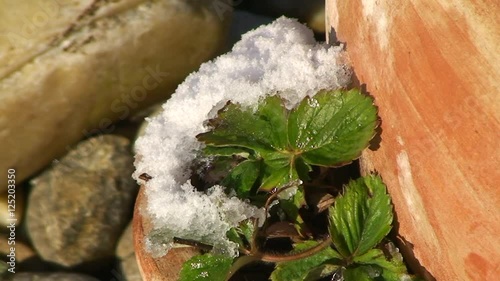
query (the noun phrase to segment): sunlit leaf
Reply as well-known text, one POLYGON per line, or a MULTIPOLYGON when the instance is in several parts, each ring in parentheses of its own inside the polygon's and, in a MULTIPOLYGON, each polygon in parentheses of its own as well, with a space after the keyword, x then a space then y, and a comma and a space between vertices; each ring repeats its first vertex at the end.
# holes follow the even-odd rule
POLYGON ((342 90, 332 91, 323 91, 318 93, 313 97, 306 97, 290 114, 288 124, 288 135, 292 150, 300 152, 306 163, 313 165, 328 166, 337 166, 350 162, 359 156, 362 150, 368 146, 369 142, 373 137, 378 124, 377 117, 377 110, 371 98, 361 93, 359 89, 354 89, 347 91, 342 90))
POLYGON ((388 258, 381 249, 372 249, 362 255, 354 257, 353 261, 358 264, 377 266, 381 269, 381 275, 380 280, 388 281, 413 280, 420 280, 415 277, 410 275, 407 270, 406 266, 403 261, 403 257, 396 247, 391 243, 387 243, 385 246, 388 252, 389 256, 388 258))
POLYGON ((279 150, 284 150, 288 142, 286 133, 287 117, 286 109, 282 105, 281 99, 277 96, 270 96, 260 102, 256 110, 236 104, 230 103, 220 110, 216 118, 209 120, 209 124, 213 129, 197 136, 198 140, 205 142, 208 145, 224 147, 242 147, 255 150, 260 153, 264 153, 279 150))
POLYGON ((238 244, 241 248, 245 248, 246 246, 250 246, 253 241, 253 237, 255 229, 254 221, 252 219, 248 219, 243 221, 236 227, 231 228, 226 234, 228 238, 229 239, 234 242, 238 244))
POLYGON ((344 194, 339 196, 336 200, 334 206, 330 208, 330 235, 335 246, 342 256, 346 258, 362 255, 379 243, 390 231, 393 218, 392 207, 389 195, 386 192, 386 188, 380 177, 375 175, 371 175, 351 182, 346 186, 344 194))
POLYGON ((179 281, 225 281, 229 273, 233 260, 233 258, 222 255, 202 254, 204 255, 198 255, 193 257, 184 263, 181 270, 180 275, 179 281))

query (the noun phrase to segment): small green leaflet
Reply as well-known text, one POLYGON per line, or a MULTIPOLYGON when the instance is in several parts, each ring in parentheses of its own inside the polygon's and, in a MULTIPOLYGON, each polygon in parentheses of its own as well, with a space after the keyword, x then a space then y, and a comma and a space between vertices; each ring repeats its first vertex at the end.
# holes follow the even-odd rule
POLYGON ((230 271, 233 260, 233 258, 222 255, 205 254, 199 255, 193 257, 184 263, 181 270, 180 275, 179 281, 225 281, 230 271))
POLYGON ((386 188, 380 177, 376 175, 371 175, 351 182, 346 186, 344 194, 336 198, 334 206, 330 207, 330 216, 329 214, 330 225, 329 230, 334 245, 341 255, 348 260, 364 254, 377 245, 390 231, 393 218, 392 207, 390 197, 386 192, 386 188))
POLYGON ((255 160, 244 160, 231 170, 231 172, 224 179, 221 183, 224 186, 229 187, 238 186, 235 190, 239 198, 249 198, 252 190, 259 176, 261 164, 261 161, 255 160))
POLYGON ((401 254, 392 242, 385 244, 390 256, 388 260, 385 255, 383 251, 379 249, 372 249, 360 256, 354 257, 353 261, 357 264, 369 265, 379 267, 381 271, 380 275, 382 278, 381 280, 389 281, 412 280, 420 280, 415 277, 408 274, 406 266, 403 262, 403 258, 401 254))
POLYGON ((372 265, 376 265, 384 269, 384 270, 398 274, 406 273, 406 267, 400 259, 396 257, 391 260, 392 261, 387 260, 382 250, 378 249, 372 249, 362 255, 354 257, 353 261, 359 264, 372 265))
POLYGON ((255 230, 254 221, 250 219, 240 222, 239 226, 231 228, 227 233, 226 236, 227 234, 228 239, 236 243, 242 248, 251 247, 253 242, 253 237, 255 230))
MULTIPOLYGON (((204 142, 207 146, 205 150, 209 155, 226 155, 230 153, 237 155, 251 155, 256 159, 263 159, 264 165, 260 167, 259 174, 264 175, 260 184, 260 190, 268 191, 277 186, 282 186, 293 180, 306 180, 312 165, 329 166, 340 166, 348 163, 358 157, 363 149, 367 147, 374 134, 378 125, 377 110, 371 98, 362 94, 357 88, 351 90, 321 91, 313 97, 306 97, 294 110, 288 111, 279 96, 270 96, 260 101, 256 109, 244 108, 237 104, 228 103, 224 108, 220 110, 216 118, 209 120, 210 131, 197 135, 198 140, 204 142)), ((231 178, 255 178, 255 169, 248 169, 252 175, 246 176, 242 175, 243 168, 235 169, 238 176, 230 175, 231 178)), ((239 185, 233 186, 238 194, 246 194, 248 190, 248 179, 242 192, 238 192, 239 185)))
POLYGON ((359 266, 352 266, 348 268, 343 271, 343 277, 345 281, 372 281, 376 280, 375 278, 380 276, 381 274, 381 270, 377 268, 370 266, 363 265, 359 266))
MULTIPOLYGON (((335 260, 335 259, 339 260, 341 257, 337 252, 330 247, 326 247, 326 248, 312 256, 293 261, 277 263, 276 268, 271 275, 271 281, 296 281, 315 280, 312 278, 319 278, 327 275, 332 271, 334 271, 337 267, 333 265, 324 265, 326 261, 335 260), (321 268, 321 270, 317 269, 321 268)), ((319 244, 317 241, 310 240, 295 245, 294 253, 305 251, 319 244)))
POLYGON ((343 276, 345 281, 403 281, 424 281, 422 279, 412 276, 407 273, 405 267, 405 272, 397 273, 390 271, 375 265, 354 265, 349 267, 343 272, 343 276))
POLYGON ((320 279, 328 276, 330 279, 327 280, 344 280, 342 279, 341 279, 344 268, 338 264, 328 263, 328 261, 321 265, 311 269, 307 275, 304 279, 304 281, 316 281, 320 279))
POLYGON ((306 226, 303 219, 299 213, 299 209, 306 204, 306 202, 303 187, 299 185, 295 194, 290 199, 284 200, 279 200, 279 205, 286 215, 291 222, 294 222, 295 227, 298 233, 304 234, 306 229, 305 228, 306 226))

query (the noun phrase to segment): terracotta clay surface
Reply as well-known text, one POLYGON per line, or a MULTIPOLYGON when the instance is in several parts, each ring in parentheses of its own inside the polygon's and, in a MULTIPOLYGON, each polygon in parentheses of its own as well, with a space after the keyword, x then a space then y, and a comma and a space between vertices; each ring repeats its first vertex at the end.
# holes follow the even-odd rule
POLYGON ((136 257, 143 280, 148 281, 178 281, 179 273, 183 263, 193 256, 200 253, 196 248, 188 246, 171 249, 166 255, 160 258, 153 258, 145 249, 145 236, 152 228, 151 222, 145 211, 147 200, 145 193, 144 186, 142 186, 137 197, 134 212, 133 225, 134 245, 136 253, 136 257))
POLYGON ((415 256, 423 267, 417 268, 428 271, 427 279, 448 280, 496 280, 500 274, 500 177, 497 167, 500 162, 500 16, 500 1, 443 0, 411 0, 407 1, 385 0, 341 1, 327 0, 327 26, 330 31, 330 42, 338 41, 344 43, 360 84, 366 84, 366 91, 375 97, 382 123, 381 143, 378 149, 363 154, 362 165, 365 171, 376 170, 383 176, 393 199, 399 224, 398 231, 406 245, 405 251, 415 256))

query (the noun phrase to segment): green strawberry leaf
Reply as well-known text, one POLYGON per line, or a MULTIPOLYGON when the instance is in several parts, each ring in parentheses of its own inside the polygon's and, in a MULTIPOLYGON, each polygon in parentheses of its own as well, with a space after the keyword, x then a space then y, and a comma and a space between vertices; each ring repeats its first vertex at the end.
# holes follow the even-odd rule
POLYGON ((275 187, 279 187, 283 186, 292 181, 298 180, 298 176, 297 172, 294 168, 293 162, 294 160, 294 156, 290 154, 286 153, 276 152, 271 153, 263 154, 264 164, 265 164, 264 171, 264 175, 259 191, 269 191, 275 187))
POLYGON ((228 175, 222 180, 221 185, 227 187, 232 188, 236 193, 239 198, 248 198, 251 194, 252 189, 256 182, 259 177, 261 168, 261 161, 253 160, 245 160, 232 169, 228 175))
POLYGON ((224 108, 219 111, 216 118, 209 120, 208 125, 214 129, 204 133, 197 135, 198 140, 204 142, 208 145, 223 147, 229 146, 238 147, 242 147, 254 150, 259 153, 266 153, 285 149, 288 143, 286 131, 287 123, 287 111, 282 105, 281 99, 277 96, 269 96, 260 102, 256 110, 249 108, 244 108, 237 104, 228 103, 224 108))
POLYGON ((380 177, 376 175, 371 175, 351 182, 346 186, 344 194, 338 197, 335 202, 334 206, 330 207, 330 216, 329 214, 330 225, 329 230, 334 245, 339 252, 346 260, 350 260, 354 257, 362 255, 378 244, 390 231, 393 218, 392 206, 389 195, 386 192, 386 188, 380 177))
POLYGON ((386 257, 383 251, 379 249, 372 249, 362 255, 354 257, 353 261, 358 264, 378 266, 382 271, 381 276, 383 280, 388 281, 411 280, 418 280, 417 278, 408 274, 406 266, 403 261, 403 257, 399 251, 391 241, 384 246, 388 251, 390 257, 386 257))
POLYGON ((236 227, 231 228, 227 233, 227 237, 232 241, 239 244, 242 248, 249 246, 250 246, 253 241, 253 236, 255 231, 255 227, 254 222, 252 219, 248 219, 243 221, 236 227))
POLYGON ((304 279, 304 281, 316 281, 322 278, 329 276, 333 277, 332 278, 327 280, 343 280, 341 279, 333 279, 336 277, 340 277, 342 273, 343 269, 340 265, 326 262, 321 265, 317 267, 311 269, 304 279))
POLYGON ((265 164, 263 181, 258 191, 266 191, 268 192, 275 187, 282 187, 293 181, 304 180, 308 180, 308 173, 312 170, 311 166, 304 162, 301 158, 289 153, 276 152, 263 155, 265 164))
POLYGON ((310 180, 309 174, 312 170, 312 166, 305 162, 305 160, 301 157, 297 157, 294 163, 295 170, 297 171, 298 178, 305 182, 306 181, 310 180))
POLYGON ((239 232, 241 233, 248 243, 250 243, 252 242, 255 230, 255 225, 253 220, 249 219, 250 220, 246 220, 240 223, 239 228, 239 232))
POLYGON ((371 98, 362 94, 358 88, 347 91, 342 90, 332 91, 323 91, 318 93, 313 97, 306 97, 290 114, 288 122, 288 137, 293 151, 299 151, 307 164, 323 166, 339 166, 350 162, 359 156, 362 150, 368 146, 369 142, 373 137, 378 124, 377 115, 377 110, 371 98))
POLYGON ((295 194, 291 198, 287 199, 280 199, 279 204, 281 208, 287 216, 290 221, 294 223, 295 228, 300 234, 304 234, 306 229, 306 225, 305 225, 304 221, 299 212, 300 208, 306 205, 305 194, 302 186, 299 186, 295 194))
POLYGON ((193 257, 184 263, 181 269, 179 281, 225 281, 230 271, 233 260, 233 258, 222 255, 204 254, 202 255, 198 255, 193 257))
POLYGON ((284 167, 277 169, 269 167, 265 167, 265 174, 262 183, 258 191, 263 191, 267 192, 271 191, 274 187, 281 187, 292 181, 299 179, 296 174, 290 167, 284 167))
MULTIPOLYGON (((276 268, 271 275, 271 281, 281 281, 285 280, 290 281, 299 281, 308 280, 305 278, 311 278, 313 275, 318 273, 317 268, 321 266, 328 261, 340 261, 340 255, 330 247, 326 247, 326 248, 311 256, 301 259, 285 262, 280 262, 276 264, 276 268), (315 272, 311 273, 312 269, 315 272)), ((294 253, 302 252, 318 245, 318 241, 311 240, 295 244, 294 253)))
POLYGON ((374 279, 381 275, 381 271, 379 268, 371 266, 367 266, 363 265, 364 266, 352 266, 347 268, 343 271, 343 275, 344 281, 368 281, 381 280, 379 279, 374 279))
POLYGON ((240 234, 238 227, 232 227, 227 231, 226 236, 229 240, 238 244, 240 248, 244 248, 246 246, 245 243, 245 242, 240 234))
MULTIPOLYGON (((230 103, 219 111, 217 117, 209 120, 210 131, 197 135, 198 140, 206 144, 204 151, 205 155, 220 156, 236 155, 253 160, 262 158, 264 162, 263 173, 260 184, 259 191, 269 191, 273 188, 283 186, 294 180, 308 180, 308 175, 311 170, 311 165, 330 166, 340 166, 350 162, 359 156, 362 150, 367 147, 378 125, 377 110, 371 98, 362 94, 357 88, 352 90, 322 91, 312 97, 307 97, 295 109, 288 111, 279 96, 270 96, 261 100, 256 109, 230 103)), ((245 178, 246 185, 242 188, 241 194, 246 194, 248 187, 248 179, 255 177, 255 169, 248 169, 250 175, 246 176, 241 173, 246 173, 244 169, 238 171, 238 178, 245 178)))
POLYGON ((396 258, 392 259, 391 261, 387 260, 385 256, 383 251, 379 249, 372 249, 362 255, 354 257, 353 261, 359 264, 372 265, 376 265, 382 268, 391 272, 398 273, 406 273, 406 267, 400 259, 396 258))

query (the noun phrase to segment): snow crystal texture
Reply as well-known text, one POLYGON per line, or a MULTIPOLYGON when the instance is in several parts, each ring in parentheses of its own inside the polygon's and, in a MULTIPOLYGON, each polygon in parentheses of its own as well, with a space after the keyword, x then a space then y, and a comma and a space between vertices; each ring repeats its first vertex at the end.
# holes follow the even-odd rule
POLYGON ((173 237, 197 240, 213 245, 216 252, 237 256, 237 245, 226 239, 226 232, 241 221, 251 217, 258 217, 262 221, 265 215, 262 210, 238 199, 224 194, 221 186, 214 186, 208 194, 195 191, 189 180, 190 176, 189 168, 201 146, 194 136, 208 130, 203 123, 213 116, 228 100, 250 106, 255 104, 262 96, 278 94, 287 101, 287 106, 292 107, 307 95, 312 96, 321 89, 336 89, 347 86, 351 77, 350 68, 344 63, 342 47, 316 43, 311 30, 294 20, 281 17, 267 26, 262 26, 242 36, 242 40, 235 44, 231 52, 201 66, 198 71, 189 75, 172 96, 170 100, 163 105, 163 113, 148 120, 148 125, 143 136, 138 139, 135 146, 137 155, 135 163, 136 169, 134 176, 138 183, 146 186, 147 206, 146 215, 152 219, 153 229, 146 241, 147 248, 155 256, 164 255, 172 245, 173 237), (144 172, 153 178, 146 182, 138 178, 144 172))

